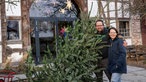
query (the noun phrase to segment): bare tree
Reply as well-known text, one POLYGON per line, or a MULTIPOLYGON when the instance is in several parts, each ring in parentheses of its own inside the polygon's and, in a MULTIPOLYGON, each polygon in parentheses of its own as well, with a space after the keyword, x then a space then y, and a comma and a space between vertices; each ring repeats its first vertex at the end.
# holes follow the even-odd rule
POLYGON ((138 14, 141 15, 142 18, 145 14, 146 16, 146 0, 130 0, 130 3, 124 3, 125 5, 128 4, 126 5, 130 4, 129 8, 125 9, 125 11, 129 12, 134 15, 138 14))

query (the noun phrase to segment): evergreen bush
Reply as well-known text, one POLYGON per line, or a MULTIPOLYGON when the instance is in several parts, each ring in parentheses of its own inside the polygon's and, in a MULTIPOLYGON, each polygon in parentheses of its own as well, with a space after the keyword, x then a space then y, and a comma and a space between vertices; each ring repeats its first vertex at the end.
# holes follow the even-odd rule
POLYGON ((67 28, 67 32, 65 37, 56 37, 57 42, 56 49, 56 54, 55 58, 53 55, 55 55, 51 53, 49 49, 48 50, 46 55, 49 55, 49 57, 47 56, 44 57, 42 66, 32 66, 31 62, 30 61, 27 65, 26 74, 28 78, 29 82, 41 82, 39 81, 46 82, 92 82, 96 79, 94 75, 94 71, 98 72, 102 69, 97 69, 97 65, 98 61, 101 57, 99 57, 99 53, 100 53, 99 49, 103 47, 101 46, 97 46, 101 41, 101 39, 96 38, 99 36, 95 33, 96 31, 95 26, 95 22, 94 20, 86 19, 81 19, 83 20, 78 20, 74 23, 74 27, 68 26, 67 28))

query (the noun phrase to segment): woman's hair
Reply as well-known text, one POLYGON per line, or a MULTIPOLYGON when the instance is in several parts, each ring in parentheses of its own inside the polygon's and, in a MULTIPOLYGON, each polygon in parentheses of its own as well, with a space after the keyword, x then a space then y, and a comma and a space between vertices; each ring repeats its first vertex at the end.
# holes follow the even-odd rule
POLYGON ((125 40, 124 36, 122 36, 124 35, 119 33, 118 36, 118 38, 122 38, 120 39, 125 40))

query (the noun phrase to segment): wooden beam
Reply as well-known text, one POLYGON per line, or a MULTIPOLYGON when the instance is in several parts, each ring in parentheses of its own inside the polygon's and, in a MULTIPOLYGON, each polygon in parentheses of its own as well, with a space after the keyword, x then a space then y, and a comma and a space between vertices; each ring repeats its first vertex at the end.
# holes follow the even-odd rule
POLYGON ((109 5, 111 3, 107 3, 107 12, 108 10, 107 15, 107 19, 108 17, 107 22, 108 20, 107 26, 110 26, 110 18, 109 20, 110 16, 110 12, 109 5))
MULTIPOLYGON (((31 45, 30 34, 30 26, 29 13, 29 9, 31 5, 30 1, 28 0, 21 0, 21 10, 22 14, 21 12, 21 17, 22 27, 21 25, 22 29, 22 39, 23 43, 22 46, 23 44, 23 49, 27 49, 29 45, 30 46, 31 45)), ((26 53, 28 52, 24 52, 24 54, 26 53)))
POLYGON ((0 8, 1 12, 1 26, 2 24, 1 28, 2 32, 1 30, 2 40, 2 62, 5 62, 6 58, 6 53, 7 39, 7 32, 6 19, 5 5, 5 0, 1 0, 0 8))
POLYGON ((117 9, 118 11, 117 4, 118 0, 115 0, 115 17, 116 23, 116 27, 119 31, 119 26, 118 23, 119 25, 118 20, 118 14, 117 9))
POLYGON ((124 18, 124 5, 123 0, 122 1, 121 5, 122 3, 122 8, 121 6, 122 10, 122 18, 124 18))
POLYGON ((97 4, 98 2, 98 11, 99 17, 98 15, 99 19, 102 17, 102 14, 101 3, 102 5, 101 0, 98 0, 97 4))

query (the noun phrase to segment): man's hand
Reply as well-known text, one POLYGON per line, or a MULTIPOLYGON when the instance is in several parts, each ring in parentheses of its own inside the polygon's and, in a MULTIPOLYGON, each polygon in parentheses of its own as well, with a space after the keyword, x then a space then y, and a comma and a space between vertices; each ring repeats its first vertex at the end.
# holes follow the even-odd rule
POLYGON ((124 39, 123 44, 123 46, 126 47, 127 45, 127 43, 124 39))

